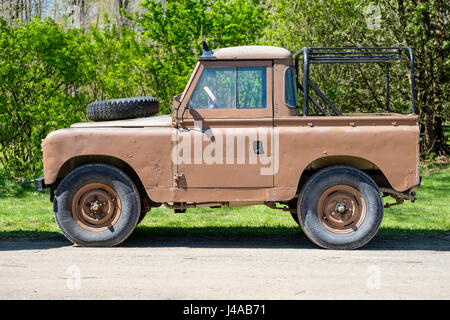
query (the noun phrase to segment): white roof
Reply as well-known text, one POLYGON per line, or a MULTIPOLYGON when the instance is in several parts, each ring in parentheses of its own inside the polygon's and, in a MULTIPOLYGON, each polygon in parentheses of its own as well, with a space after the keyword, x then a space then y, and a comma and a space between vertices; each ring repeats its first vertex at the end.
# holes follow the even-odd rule
POLYGON ((230 47, 217 49, 212 51, 214 57, 219 60, 252 59, 292 59, 292 54, 288 50, 280 47, 268 46, 258 46, 246 46, 230 47))

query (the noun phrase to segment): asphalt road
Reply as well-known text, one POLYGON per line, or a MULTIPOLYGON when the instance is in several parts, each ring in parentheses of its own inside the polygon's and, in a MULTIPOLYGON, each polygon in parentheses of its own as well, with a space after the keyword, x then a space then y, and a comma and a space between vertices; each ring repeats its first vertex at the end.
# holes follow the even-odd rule
POLYGON ((317 249, 303 234, 296 237, 265 237, 259 236, 239 238, 211 237, 151 237, 144 239, 131 239, 118 248, 84 248, 72 246, 69 242, 61 241, 6 240, 0 241, 0 299, 450 299, 450 234, 437 237, 375 237, 366 247, 352 251, 340 251, 317 249))

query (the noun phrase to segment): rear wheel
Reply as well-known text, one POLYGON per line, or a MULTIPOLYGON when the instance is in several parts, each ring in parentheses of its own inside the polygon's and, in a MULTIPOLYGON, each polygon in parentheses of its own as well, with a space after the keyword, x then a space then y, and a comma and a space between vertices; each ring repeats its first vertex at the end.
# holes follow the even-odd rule
POLYGON ((121 243, 131 234, 138 222, 141 210, 138 190, 131 179, 119 169, 105 164, 88 164, 74 170, 61 181, 55 193, 54 206, 55 219, 62 232, 72 243, 83 246, 113 246, 121 243))
POLYGON ((321 170, 309 179, 303 189, 298 202, 299 221, 305 233, 313 242, 322 247, 333 249, 354 249, 362 246, 371 240, 378 230, 383 216, 383 202, 378 187, 370 177, 361 171, 350 167, 342 166, 335 166, 321 170))

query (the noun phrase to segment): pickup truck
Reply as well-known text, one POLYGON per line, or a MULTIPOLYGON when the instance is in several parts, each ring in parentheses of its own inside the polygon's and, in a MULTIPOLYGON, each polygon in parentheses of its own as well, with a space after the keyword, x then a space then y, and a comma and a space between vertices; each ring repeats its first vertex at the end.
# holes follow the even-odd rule
POLYGON ((415 190, 420 186, 418 116, 414 114, 414 80, 412 49, 403 47, 377 48, 305 48, 294 54, 283 48, 267 46, 242 46, 212 50, 203 42, 203 51, 183 92, 173 98, 172 115, 151 116, 159 112, 159 101, 153 97, 130 98, 101 101, 87 105, 88 116, 92 121, 77 124, 50 133, 43 142, 44 177, 35 180, 35 189, 49 188, 56 222, 64 235, 75 244, 82 246, 114 246, 123 242, 151 208, 163 205, 178 212, 185 212, 186 208, 263 205, 290 212, 307 237, 320 247, 334 249, 355 249, 368 243, 378 231, 385 207, 393 205, 383 201, 383 196, 392 196, 398 205, 405 200, 415 201, 415 190), (410 51, 412 79, 412 113, 407 115, 389 112, 389 94, 387 90, 387 113, 343 114, 308 77, 312 63, 379 63, 388 65, 397 60, 404 51, 410 51))

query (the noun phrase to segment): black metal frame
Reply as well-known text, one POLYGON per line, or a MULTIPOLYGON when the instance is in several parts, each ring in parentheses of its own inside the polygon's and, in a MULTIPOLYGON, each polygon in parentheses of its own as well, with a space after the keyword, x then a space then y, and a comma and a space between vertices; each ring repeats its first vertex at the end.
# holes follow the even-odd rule
POLYGON ((410 61, 411 85, 411 104, 412 114, 415 114, 415 89, 414 58, 412 48, 408 47, 397 46, 395 47, 320 47, 315 48, 309 47, 304 47, 294 54, 297 82, 298 88, 303 91, 303 115, 308 116, 309 100, 325 115, 329 115, 323 107, 309 93, 310 86, 322 100, 338 115, 343 115, 339 110, 314 83, 309 79, 310 68, 310 64, 325 64, 348 63, 382 63, 386 65, 386 111, 390 112, 389 71, 389 66, 391 62, 400 61, 402 52, 408 50, 410 61), (300 55, 303 55, 303 85, 300 83, 298 73, 300 55))

